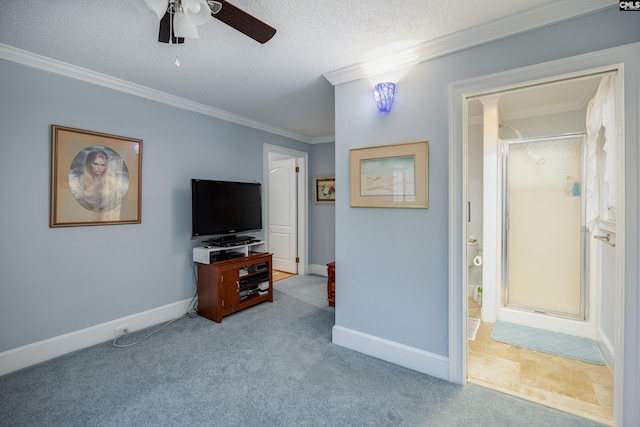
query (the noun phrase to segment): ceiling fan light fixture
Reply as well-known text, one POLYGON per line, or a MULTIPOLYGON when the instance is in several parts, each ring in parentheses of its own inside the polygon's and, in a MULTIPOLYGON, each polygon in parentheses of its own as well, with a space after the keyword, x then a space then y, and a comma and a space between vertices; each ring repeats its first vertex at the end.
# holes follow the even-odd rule
POLYGON ((211 20, 211 11, 208 4, 206 0, 182 0, 181 4, 182 10, 189 19, 194 25, 201 25, 205 24, 211 20))
POLYGON ((158 41, 162 43, 183 43, 185 38, 198 38, 198 31, 197 26, 205 24, 213 17, 262 44, 270 40, 276 34, 276 29, 272 27, 230 3, 214 0, 131 0, 141 14, 150 19, 159 20, 158 41))
POLYGON ((174 32, 176 37, 187 38, 199 38, 197 25, 194 24, 184 12, 176 12, 173 18, 174 32))
POLYGON ((150 20, 155 22, 160 21, 167 11, 168 5, 168 0, 133 0, 135 6, 142 15, 146 18, 150 20))

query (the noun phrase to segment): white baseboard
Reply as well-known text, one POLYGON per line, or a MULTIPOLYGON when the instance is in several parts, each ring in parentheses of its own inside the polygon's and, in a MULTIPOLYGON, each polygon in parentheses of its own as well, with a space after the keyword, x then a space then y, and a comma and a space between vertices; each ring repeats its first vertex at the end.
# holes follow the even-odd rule
POLYGON ((615 369, 615 350, 611 342, 608 337, 601 328, 598 328, 597 334, 598 336, 596 340, 608 366, 609 366, 613 373, 615 369))
POLYGON ((407 368, 438 378, 449 381, 449 362, 448 357, 443 356, 370 335, 336 325, 332 331, 332 339, 333 343, 407 368))
POLYGON ((310 264, 309 266, 308 264, 308 274, 314 275, 327 276, 328 276, 327 266, 325 265, 310 264))
POLYGON ((26 345, 0 353, 0 376, 23 368, 43 362, 70 352, 89 347, 115 338, 114 329, 128 324, 130 332, 142 329, 177 318, 185 314, 192 300, 188 299, 143 312, 121 318, 80 330, 26 345))

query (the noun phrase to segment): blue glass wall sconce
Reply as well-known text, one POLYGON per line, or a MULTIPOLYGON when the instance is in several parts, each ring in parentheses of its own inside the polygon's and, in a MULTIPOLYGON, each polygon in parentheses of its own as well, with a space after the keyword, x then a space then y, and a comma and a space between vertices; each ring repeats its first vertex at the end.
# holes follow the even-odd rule
POLYGON ((393 104, 396 85, 391 82, 383 82, 375 85, 374 90, 374 95, 379 112, 383 115, 389 113, 391 109, 393 104))

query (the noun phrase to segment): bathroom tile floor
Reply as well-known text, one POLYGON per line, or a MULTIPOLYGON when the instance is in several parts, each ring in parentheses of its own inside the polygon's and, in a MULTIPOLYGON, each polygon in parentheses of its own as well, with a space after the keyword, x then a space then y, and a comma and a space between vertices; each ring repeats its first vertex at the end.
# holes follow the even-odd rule
MULTIPOLYGON (((468 341, 468 350, 467 377, 468 381, 483 386, 609 425, 613 425, 613 394, 614 382, 612 373, 607 366, 588 363, 523 348, 491 340, 491 335, 494 324, 482 322, 474 341, 468 341)), ((480 318, 480 306, 470 297, 469 302, 469 316, 480 318)))

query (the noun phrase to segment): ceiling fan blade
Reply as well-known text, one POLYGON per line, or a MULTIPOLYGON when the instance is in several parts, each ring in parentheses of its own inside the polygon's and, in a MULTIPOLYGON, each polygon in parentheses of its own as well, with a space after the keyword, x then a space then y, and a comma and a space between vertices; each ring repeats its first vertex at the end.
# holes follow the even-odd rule
POLYGON ((219 0, 222 5, 222 9, 217 13, 211 15, 215 18, 230 26, 262 44, 270 40, 276 34, 276 29, 240 9, 228 2, 223 0, 219 0))

